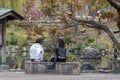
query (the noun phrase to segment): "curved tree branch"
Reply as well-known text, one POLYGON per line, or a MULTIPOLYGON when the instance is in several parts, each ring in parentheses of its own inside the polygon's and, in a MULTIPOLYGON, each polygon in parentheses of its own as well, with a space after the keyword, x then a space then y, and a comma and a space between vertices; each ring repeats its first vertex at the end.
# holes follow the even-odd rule
MULTIPOLYGON (((117 47, 120 51, 120 43, 117 39, 113 32, 111 31, 107 25, 101 24, 93 20, 89 20, 81 19, 77 18, 70 14, 69 16, 72 20, 77 22, 77 24, 81 23, 84 23, 89 26, 86 27, 94 28, 105 31, 109 36, 113 42, 117 47)), ((72 24, 72 26, 73 26, 73 25, 72 24)))

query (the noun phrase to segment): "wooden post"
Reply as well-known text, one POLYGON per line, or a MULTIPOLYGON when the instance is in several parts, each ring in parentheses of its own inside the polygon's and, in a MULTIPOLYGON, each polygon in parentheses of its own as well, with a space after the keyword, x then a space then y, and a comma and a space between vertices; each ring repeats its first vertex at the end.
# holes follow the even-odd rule
POLYGON ((6 54, 5 56, 6 50, 6 19, 4 19, 2 25, 2 38, 3 44, 1 49, 2 57, 2 63, 6 63, 6 54))

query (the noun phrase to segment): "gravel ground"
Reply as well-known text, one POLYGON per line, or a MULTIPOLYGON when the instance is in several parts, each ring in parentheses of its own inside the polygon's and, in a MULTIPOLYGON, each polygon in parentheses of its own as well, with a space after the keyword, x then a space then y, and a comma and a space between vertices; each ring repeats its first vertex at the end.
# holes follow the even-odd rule
POLYGON ((61 75, 47 74, 26 74, 23 72, 14 72, 2 71, 4 72, 0 72, 0 80, 120 80, 120 74, 105 73, 82 73, 79 75, 61 75))

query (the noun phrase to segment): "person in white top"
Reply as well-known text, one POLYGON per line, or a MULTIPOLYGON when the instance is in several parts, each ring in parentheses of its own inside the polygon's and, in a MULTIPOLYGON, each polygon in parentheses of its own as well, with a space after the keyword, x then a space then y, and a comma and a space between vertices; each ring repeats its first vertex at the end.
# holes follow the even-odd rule
POLYGON ((30 49, 30 60, 34 62, 42 62, 44 58, 43 59, 44 55, 44 50, 41 44, 41 39, 36 39, 36 43, 31 46, 30 49))

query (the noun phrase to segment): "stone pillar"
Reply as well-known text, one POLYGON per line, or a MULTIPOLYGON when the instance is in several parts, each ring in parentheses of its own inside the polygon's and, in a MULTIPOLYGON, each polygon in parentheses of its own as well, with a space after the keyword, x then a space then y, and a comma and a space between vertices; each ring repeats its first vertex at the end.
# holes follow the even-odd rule
POLYGON ((4 19, 2 25, 2 38, 3 44, 1 49, 2 57, 2 63, 6 63, 6 54, 5 56, 6 50, 6 19, 4 19))

